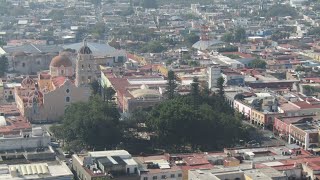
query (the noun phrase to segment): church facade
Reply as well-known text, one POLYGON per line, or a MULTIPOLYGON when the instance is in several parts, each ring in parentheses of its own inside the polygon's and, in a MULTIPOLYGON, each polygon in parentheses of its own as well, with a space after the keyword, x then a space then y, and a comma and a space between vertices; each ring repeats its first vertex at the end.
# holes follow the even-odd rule
POLYGON ((39 73, 37 79, 32 79, 27 76, 22 82, 20 87, 15 88, 15 100, 18 108, 23 116, 27 117, 29 121, 34 123, 51 122, 62 120, 66 107, 72 103, 79 102, 87 102, 91 94, 90 83, 97 78, 95 74, 97 66, 96 65, 91 51, 87 46, 85 41, 83 47, 79 50, 76 61, 75 70, 73 67, 71 60, 63 53, 53 58, 48 71, 43 71, 39 73))

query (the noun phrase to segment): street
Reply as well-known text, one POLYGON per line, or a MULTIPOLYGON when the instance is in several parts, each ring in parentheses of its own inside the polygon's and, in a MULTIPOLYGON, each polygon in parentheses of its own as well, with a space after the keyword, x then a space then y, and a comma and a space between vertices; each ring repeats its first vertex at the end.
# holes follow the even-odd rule
POLYGON ((253 127, 257 130, 250 133, 252 133, 250 136, 253 138, 249 140, 254 140, 259 143, 260 143, 260 145, 265 147, 272 146, 279 146, 284 145, 288 142, 286 142, 278 137, 277 137, 272 134, 274 133, 269 130, 260 128, 255 126, 249 122, 245 120, 243 121, 241 121, 245 124, 253 127))

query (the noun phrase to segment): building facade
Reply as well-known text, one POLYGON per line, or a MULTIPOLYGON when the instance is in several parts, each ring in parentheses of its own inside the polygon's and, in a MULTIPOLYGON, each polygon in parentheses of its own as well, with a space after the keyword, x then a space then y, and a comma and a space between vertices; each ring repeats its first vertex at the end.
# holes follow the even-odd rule
POLYGON ((60 120, 64 114, 66 107, 72 103, 83 101, 84 102, 88 101, 91 91, 89 85, 89 83, 96 79, 95 73, 96 69, 90 50, 85 43, 78 53, 78 58, 76 64, 76 74, 74 71, 71 60, 65 55, 61 54, 52 59, 50 64, 49 71, 43 71, 39 73, 37 78, 33 79, 28 76, 22 82, 20 87, 15 87, 15 100, 18 108, 23 116, 27 117, 32 123, 48 122, 52 122, 60 120))

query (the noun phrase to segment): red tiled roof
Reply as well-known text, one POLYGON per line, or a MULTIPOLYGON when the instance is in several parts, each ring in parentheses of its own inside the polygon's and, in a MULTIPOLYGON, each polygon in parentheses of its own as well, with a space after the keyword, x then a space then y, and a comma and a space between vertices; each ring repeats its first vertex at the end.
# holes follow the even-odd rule
POLYGON ((19 116, 11 116, 13 117, 6 118, 6 122, 7 121, 9 125, 5 126, 1 126, 0 129, 0 134, 4 135, 13 134, 19 134, 20 132, 20 130, 31 130, 31 125, 25 117, 19 116))
POLYGON ((194 156, 192 156, 184 158, 183 159, 186 163, 186 164, 190 166, 203 165, 210 164, 208 160, 202 156, 196 155, 194 156))
POLYGON ((304 78, 304 80, 310 81, 311 83, 311 81, 316 83, 320 83, 320 77, 315 77, 313 78, 304 78))
POLYGON ((0 112, 7 116, 16 116, 20 115, 20 113, 16 105, 10 104, 3 104, 5 105, 0 105, 0 112))
MULTIPOLYGON (((52 82, 55 87, 59 87, 64 84, 64 83, 68 77, 60 76, 52 78, 52 82)), ((74 81, 71 82, 74 83, 74 81)))
POLYGON ((301 102, 293 102, 293 104, 294 104, 300 108, 301 109, 309 109, 316 108, 320 108, 320 104, 314 104, 308 103, 304 101, 299 101, 301 102))

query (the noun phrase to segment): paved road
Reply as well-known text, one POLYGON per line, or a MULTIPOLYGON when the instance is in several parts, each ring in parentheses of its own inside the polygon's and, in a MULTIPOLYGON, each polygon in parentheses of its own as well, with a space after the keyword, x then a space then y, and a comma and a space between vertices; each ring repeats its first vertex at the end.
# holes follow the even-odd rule
POLYGON ((256 132, 252 132, 251 137, 253 138, 250 140, 255 140, 261 144, 263 146, 279 146, 287 144, 288 143, 279 138, 274 136, 273 134, 274 133, 269 130, 264 129, 257 127, 253 125, 247 121, 244 120, 243 123, 251 126, 255 128, 256 128, 256 132), (272 136, 275 138, 270 138, 272 136))

